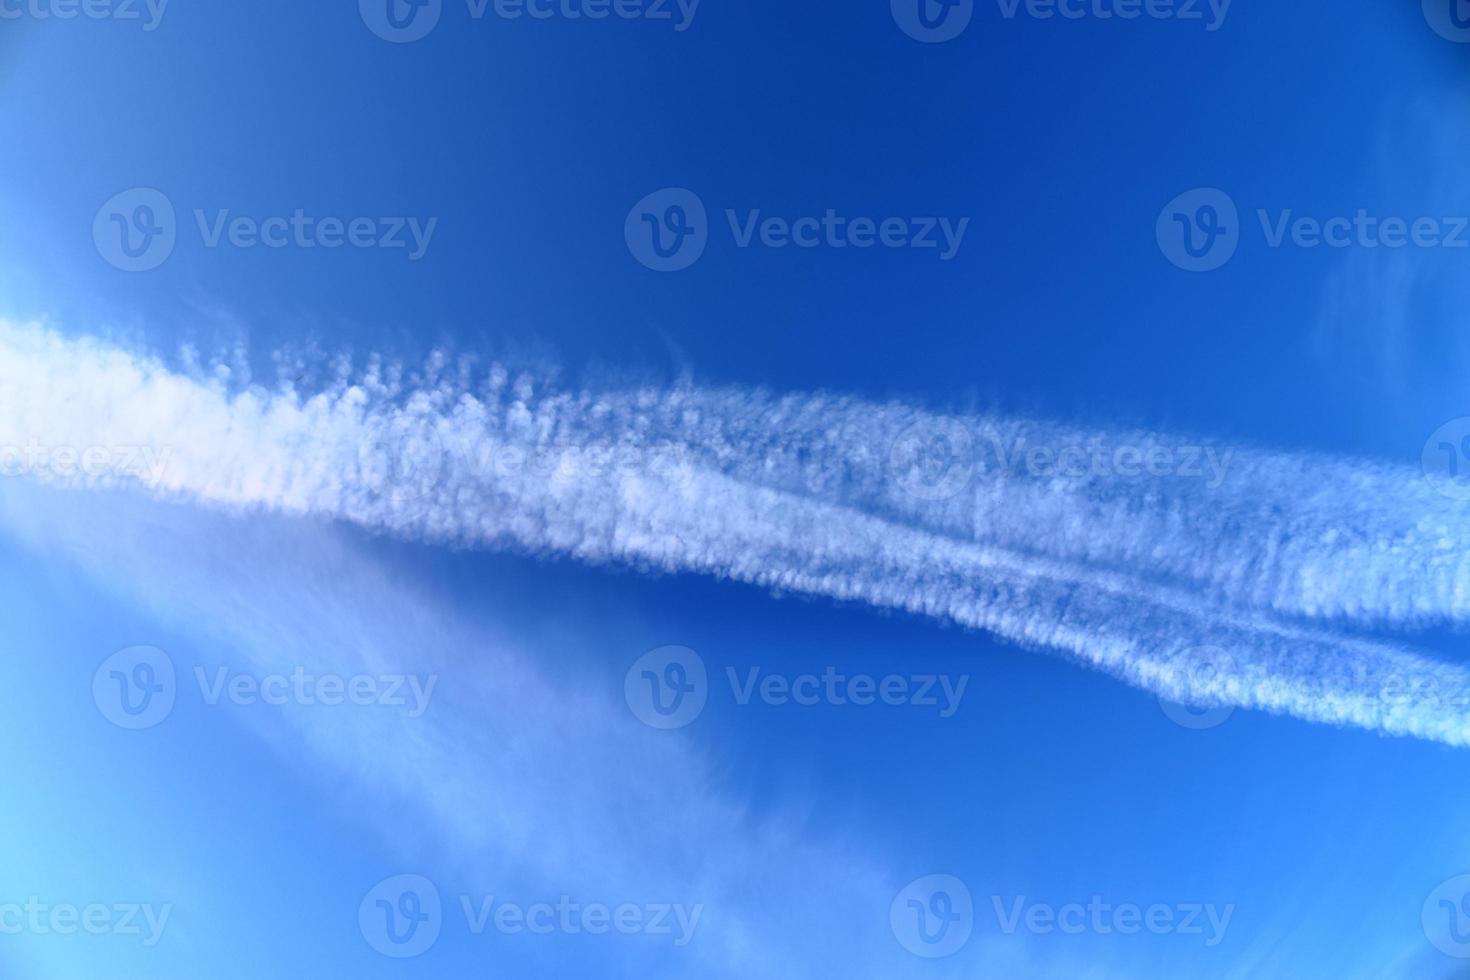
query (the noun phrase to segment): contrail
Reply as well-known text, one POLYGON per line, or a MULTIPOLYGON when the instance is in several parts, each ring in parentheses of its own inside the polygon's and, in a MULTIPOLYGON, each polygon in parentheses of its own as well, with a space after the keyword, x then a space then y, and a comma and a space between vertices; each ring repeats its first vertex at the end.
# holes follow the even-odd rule
POLYGON ((34 326, 0 326, 0 471, 64 485, 137 485, 166 498, 348 520, 383 532, 456 544, 564 554, 584 561, 703 573, 771 588, 907 611, 986 630, 1022 646, 1064 652, 1161 696, 1203 704, 1239 705, 1460 745, 1470 743, 1470 670, 1415 652, 1342 634, 1343 624, 1457 621, 1465 614, 1466 572, 1455 551, 1453 508, 1402 470, 1319 457, 1263 453, 1128 433, 1094 432, 987 418, 947 419, 906 407, 827 398, 786 399, 685 385, 605 392, 563 392, 493 367, 479 384, 441 357, 414 375, 377 362, 355 372, 343 363, 308 393, 287 385, 268 390, 34 326))

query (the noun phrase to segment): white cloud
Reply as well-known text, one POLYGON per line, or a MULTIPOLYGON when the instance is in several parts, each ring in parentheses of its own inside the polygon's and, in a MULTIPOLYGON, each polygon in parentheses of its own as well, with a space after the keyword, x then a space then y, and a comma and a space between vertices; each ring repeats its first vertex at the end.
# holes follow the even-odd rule
MULTIPOLYGON (((716 575, 773 588, 904 610, 987 630, 1022 646, 1065 652, 1160 695, 1204 703, 1235 704, 1461 745, 1470 740, 1470 671, 1426 656, 1298 622, 1303 615, 1368 624, 1463 620, 1470 602, 1470 566, 1462 556, 1459 513, 1410 472, 1375 464, 1199 445, 1215 454, 1214 477, 1187 472, 1189 445, 1138 432, 1081 432, 1019 421, 965 418, 970 471, 959 493, 941 498, 911 467, 895 470, 893 448, 914 432, 964 441, 945 421, 910 408, 820 397, 776 402, 757 393, 680 387, 597 392, 546 390, 497 368, 473 387, 439 358, 415 376, 377 362, 310 392, 249 387, 44 328, 0 326, 0 446, 148 446, 168 462, 159 472, 92 481, 143 487, 155 495, 233 510, 265 510, 343 520, 402 536, 716 575), (1109 452, 1074 477, 1021 461, 1012 452, 1021 436, 1029 447, 1104 446, 1109 452), (1173 453, 1155 476, 1120 469, 1116 448, 1173 453), (1206 643, 1230 651, 1232 670, 1199 672, 1187 652, 1206 643), (983 451, 993 440, 1010 460, 1002 470, 983 451)), ((32 469, 39 479, 58 482, 55 465, 32 469)))

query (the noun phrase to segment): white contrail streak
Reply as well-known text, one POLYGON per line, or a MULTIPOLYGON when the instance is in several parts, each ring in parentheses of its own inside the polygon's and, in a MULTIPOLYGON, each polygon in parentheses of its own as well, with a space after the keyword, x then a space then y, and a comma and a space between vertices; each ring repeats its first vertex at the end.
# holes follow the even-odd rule
POLYGON ((1068 653, 1153 692, 1196 703, 1241 705, 1460 745, 1470 743, 1470 671, 1426 656, 1333 633, 1334 624, 1456 621, 1465 614, 1467 589, 1451 504, 1400 470, 1339 460, 1190 445, 1128 433, 1087 433, 996 419, 947 420, 907 408, 824 398, 772 400, 762 395, 684 386, 599 393, 543 392, 497 368, 476 388, 438 361, 411 379, 378 365, 338 375, 310 392, 252 387, 35 327, 0 326, 0 470, 61 484, 141 484, 157 495, 232 508, 258 508, 347 520, 393 534, 710 574, 774 588, 910 611, 986 630, 1018 644, 1068 653))

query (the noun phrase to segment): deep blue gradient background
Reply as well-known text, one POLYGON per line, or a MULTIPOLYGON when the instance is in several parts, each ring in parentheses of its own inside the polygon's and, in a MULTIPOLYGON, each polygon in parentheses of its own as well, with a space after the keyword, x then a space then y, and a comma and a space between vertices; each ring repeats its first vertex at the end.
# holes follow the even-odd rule
MULTIPOLYGON (((155 33, 117 22, 0 21, 0 313, 174 349, 269 351, 293 343, 419 357, 435 346, 564 364, 571 376, 675 378, 999 410, 1111 426, 1140 426, 1415 463, 1426 435, 1466 406, 1465 254, 1266 247, 1254 209, 1312 214, 1470 214, 1464 182, 1470 52, 1431 33, 1416 5, 1350 0, 1327 9, 1238 0, 1216 33, 1198 23, 1005 20, 984 2, 960 39, 921 46, 896 29, 886 3, 703 4, 688 32, 646 22, 474 21, 452 0, 430 38, 398 47, 370 34, 353 3, 173 3, 155 33), (430 252, 413 264, 401 252, 204 249, 189 213, 437 216, 430 252), (968 216, 970 229, 954 261, 921 251, 735 248, 723 209, 776 215, 968 216), (180 246, 160 270, 131 276, 106 265, 91 242, 92 216, 109 196, 135 185, 161 188, 180 211, 180 246), (1199 185, 1224 188, 1242 208, 1243 244, 1224 270, 1191 276, 1159 254, 1154 219, 1174 195, 1199 185), (622 224, 634 201, 666 185, 696 190, 715 224, 708 253, 689 271, 660 276, 629 255, 622 224)), ((1238 906, 1226 942, 1211 950, 1178 937, 1036 937, 1042 963, 1090 964, 1098 976, 1458 976, 1420 932, 1420 902, 1439 881, 1470 871, 1464 752, 1243 711, 1205 733, 1172 725, 1153 698, 1071 664, 922 620, 692 578, 667 578, 390 542, 342 529, 365 553, 434 591, 446 607, 520 637, 552 673, 577 678, 619 708, 624 669, 644 649, 683 643, 723 668, 968 673, 966 706, 953 720, 905 710, 712 705, 685 738, 752 814, 795 807, 813 836, 840 829, 910 879, 942 868, 993 892, 1060 903, 1103 893, 1117 901, 1214 901, 1238 906)), ((426 831, 382 832, 372 791, 319 775, 226 715, 183 706, 165 727, 125 739, 94 712, 89 678, 108 652, 139 642, 187 652, 202 642, 70 570, 6 542, 0 552, 7 681, 0 689, 7 805, 0 807, 0 896, 166 894, 179 905, 166 943, 144 952, 122 941, 0 936, 5 976, 639 976, 658 955, 637 947, 448 935, 426 959, 399 964, 373 955, 356 931, 355 905, 368 885, 407 866, 454 874, 455 858, 426 831)))

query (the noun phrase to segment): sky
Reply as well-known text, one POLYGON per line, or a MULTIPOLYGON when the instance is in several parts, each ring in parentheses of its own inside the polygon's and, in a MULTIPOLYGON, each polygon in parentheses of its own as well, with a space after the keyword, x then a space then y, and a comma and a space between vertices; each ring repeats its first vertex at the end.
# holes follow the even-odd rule
POLYGON ((1470 563, 1467 299, 1470 6, 1349 1, 1324 12, 1250 0, 904 0, 776 6, 669 0, 377 0, 229 5, 177 0, 0 0, 0 613, 7 628, 0 714, 11 802, 0 809, 0 977, 368 977, 1470 977, 1470 830, 1458 818, 1470 769, 1470 563))

